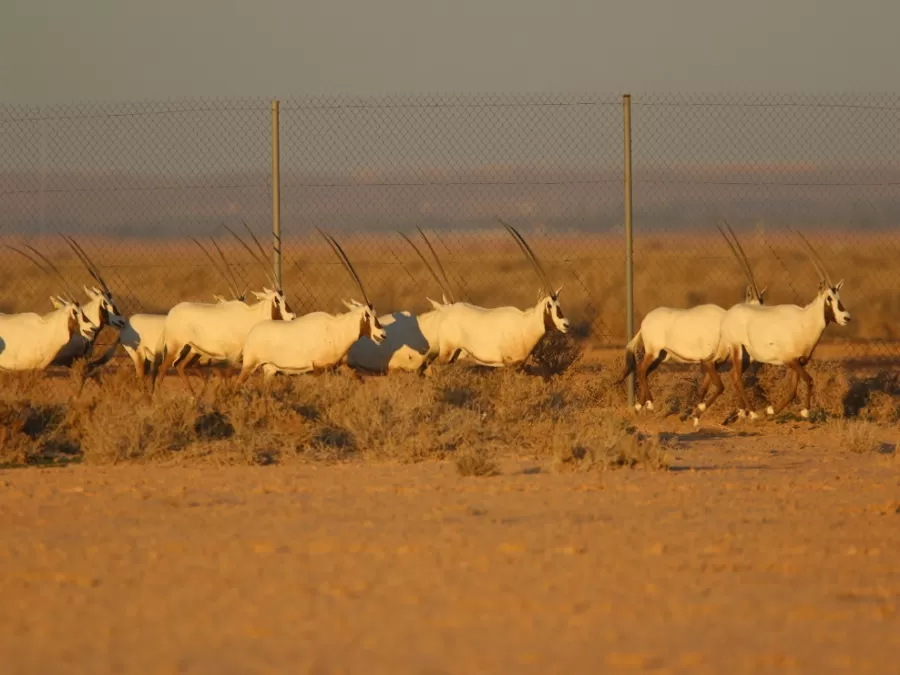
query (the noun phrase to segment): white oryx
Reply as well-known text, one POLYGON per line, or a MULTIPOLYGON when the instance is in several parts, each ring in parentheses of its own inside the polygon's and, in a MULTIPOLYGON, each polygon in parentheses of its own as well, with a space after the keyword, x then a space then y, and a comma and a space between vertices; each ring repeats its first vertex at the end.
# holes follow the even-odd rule
POLYGON ((23 256, 47 274, 55 273, 69 290, 72 300, 60 300, 60 307, 42 316, 35 313, 0 314, 0 370, 14 371, 31 370, 42 370, 48 367, 60 351, 74 335, 79 335, 87 340, 93 340, 98 327, 90 321, 74 298, 71 287, 55 266, 33 247, 26 245, 34 254, 48 264, 51 272, 31 256, 17 248, 7 245, 7 247, 23 256))
POLYGON ((731 359, 732 375, 739 402, 738 417, 755 419, 759 416, 750 409, 750 404, 742 382, 743 354, 747 354, 750 360, 765 364, 785 366, 791 369, 792 375, 790 388, 787 396, 775 406, 769 405, 766 412, 770 416, 778 414, 795 398, 800 377, 806 385, 806 394, 800 416, 808 418, 813 386, 812 378, 804 369, 828 324, 833 322, 841 326, 847 325, 851 317, 842 305, 839 293, 844 281, 833 283, 820 257, 803 235, 798 233, 820 278, 816 295, 810 303, 803 307, 790 304, 770 306, 737 306, 728 311, 723 319, 717 360, 731 359))
POLYGON ((400 311, 377 318, 387 334, 383 342, 377 343, 364 337, 354 343, 347 354, 346 361, 350 367, 371 372, 382 373, 396 371, 413 371, 422 373, 430 360, 438 356, 439 325, 444 315, 443 310, 455 302, 446 273, 434 249, 421 229, 417 228, 429 248, 442 275, 439 276, 416 245, 403 232, 399 233, 411 246, 442 290, 442 303, 427 298, 434 309, 417 315, 407 311, 400 311))
POLYGON ((301 374, 332 369, 340 364, 353 344, 361 338, 370 339, 377 344, 384 340, 385 334, 362 283, 351 262, 334 238, 319 230, 356 283, 365 303, 345 302, 348 312, 336 315, 323 312, 315 312, 301 316, 288 323, 273 321, 260 322, 249 332, 244 346, 242 370, 238 382, 243 383, 261 366, 267 379, 277 373, 301 374))
MULTIPOLYGON (((96 361, 96 365, 103 365, 111 360, 117 348, 121 345, 133 363, 138 380, 143 382, 149 368, 151 373, 157 367, 162 359, 165 345, 163 339, 165 326, 166 314, 137 313, 124 320, 117 339, 107 351, 105 355, 96 361)), ((222 266, 196 239, 191 238, 210 259, 217 272, 221 274, 233 295, 233 299, 243 301, 244 295, 237 292, 237 282, 221 250, 213 239, 212 242, 221 258, 222 266)), ((218 303, 229 302, 222 296, 214 293, 213 298, 218 303)), ((191 363, 196 362, 197 354, 184 357, 191 363)), ((210 359, 201 358, 200 363, 207 362, 210 359)))
POLYGON ((254 326, 264 321, 292 321, 295 317, 287 303, 282 289, 277 285, 266 264, 264 250, 248 227, 260 253, 259 258, 233 231, 228 230, 251 254, 262 267, 274 289, 264 287, 262 293, 254 291, 257 302, 250 304, 240 300, 211 303, 183 302, 174 306, 166 316, 163 333, 163 360, 157 371, 153 373, 153 382, 161 381, 170 367, 177 362, 177 372, 189 390, 193 391, 184 369, 193 360, 192 355, 207 359, 211 362, 230 368, 241 359, 246 338, 254 326))
MULTIPOLYGON (((694 427, 699 426, 699 417, 725 390, 716 367, 716 357, 720 339, 720 327, 727 310, 717 305, 709 303, 689 308, 659 307, 648 313, 641 322, 640 328, 626 346, 626 366, 618 382, 622 382, 631 373, 636 371, 639 392, 634 409, 652 411, 654 407, 647 376, 662 363, 699 364, 704 374, 696 406, 692 413, 694 427), (644 356, 639 365, 636 361, 635 350, 643 342, 644 356), (709 400, 705 400, 711 384, 714 389, 709 400)), ((730 240, 723 229, 718 228, 739 263, 749 284, 746 289, 745 300, 738 307, 746 305, 761 306, 766 288, 759 289, 748 260, 734 232, 726 221, 726 226, 734 242, 730 240)))
MULTIPOLYGON (((93 338, 89 340, 79 334, 73 336, 54 359, 52 365, 71 367, 77 359, 88 359, 92 356, 96 339, 104 326, 109 325, 118 330, 125 327, 125 319, 119 311, 113 299, 113 295, 97 267, 82 248, 73 238, 61 235, 71 248, 93 278, 100 286, 91 288, 83 287, 90 301, 82 307, 88 319, 97 327, 93 338)), ((51 303, 57 308, 61 307, 60 298, 51 298, 51 303)))
POLYGON ((437 330, 437 348, 432 347, 430 353, 436 353, 436 360, 443 364, 453 363, 464 351, 471 360, 479 365, 493 367, 522 366, 547 331, 555 329, 564 334, 568 332, 569 322, 564 316, 558 299, 561 288, 554 291, 544 270, 523 237, 510 225, 500 221, 530 262, 542 285, 537 304, 525 310, 510 306, 486 308, 462 302, 445 305, 432 302, 440 317, 437 330))

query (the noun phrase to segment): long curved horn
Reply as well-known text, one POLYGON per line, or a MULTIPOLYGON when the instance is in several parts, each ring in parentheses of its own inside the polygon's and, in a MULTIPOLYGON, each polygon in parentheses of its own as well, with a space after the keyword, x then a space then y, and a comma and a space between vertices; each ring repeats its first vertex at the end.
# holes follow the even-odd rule
POLYGON ((235 299, 241 299, 242 296, 237 293, 239 285, 237 278, 217 242, 213 238, 209 238, 218 253, 222 261, 224 269, 227 271, 232 282, 233 288, 232 292, 233 292, 235 299))
POLYGON ((99 270, 80 245, 71 237, 60 233, 60 235, 72 249, 87 269, 89 273, 106 293, 111 295, 111 291, 99 272, 99 270))
POLYGON ((734 242, 730 240, 723 229, 717 225, 720 232, 741 266, 756 296, 757 300, 761 300, 761 294, 747 257, 736 235, 727 221, 723 221, 734 242))
MULTIPOLYGON (((252 230, 243 219, 241 221, 255 243, 260 253, 260 265, 266 266, 267 257, 264 249, 252 230)), ((276 271, 273 263, 269 262, 268 267, 273 275, 273 286, 275 285, 274 276, 276 276, 276 271)), ((281 288, 277 288, 278 292, 283 290, 281 288)))
POLYGON ((507 230, 517 243, 527 258, 532 264, 539 279, 545 285, 545 290, 549 296, 553 297, 553 290, 546 273, 533 252, 524 239, 514 228, 506 223, 497 216, 497 219, 507 230))
POLYGON ((54 263, 53 263, 42 253, 30 245, 26 244, 25 247, 27 248, 40 258, 56 275, 68 290, 71 297, 72 302, 77 303, 77 296, 75 291, 69 282, 59 270, 54 263))
POLYGON ((422 253, 409 237, 402 232, 398 231, 398 234, 404 238, 414 250, 435 280, 441 288, 443 292, 449 295, 448 290, 442 280, 429 263, 422 253))
POLYGON ((331 246, 333 250, 345 267, 348 272, 355 281, 367 305, 371 305, 363 285, 356 271, 343 250, 334 238, 327 234, 317 227, 316 229, 320 234, 331 246))
POLYGON ((821 258, 803 234, 795 230, 795 234, 799 236, 807 249, 807 252, 811 260, 819 273, 821 281, 824 281, 830 288, 834 285, 821 258))
POLYGON ((209 251, 194 237, 189 237, 204 253, 209 259, 216 270, 223 278, 234 296, 237 297, 237 291, 229 279, 226 273, 220 268, 219 264, 209 251))
POLYGON ((416 228, 428 247, 440 271, 445 283, 445 287, 443 289, 447 294, 451 302, 456 302, 450 289, 451 285, 448 277, 440 260, 434 248, 425 234, 418 225, 416 228))
POLYGON ((259 260, 254 252, 247 243, 242 240, 239 236, 226 225, 225 224, 225 229, 244 247, 254 260, 262 266, 265 275, 270 284, 278 290, 276 282, 270 274, 266 265, 259 260))

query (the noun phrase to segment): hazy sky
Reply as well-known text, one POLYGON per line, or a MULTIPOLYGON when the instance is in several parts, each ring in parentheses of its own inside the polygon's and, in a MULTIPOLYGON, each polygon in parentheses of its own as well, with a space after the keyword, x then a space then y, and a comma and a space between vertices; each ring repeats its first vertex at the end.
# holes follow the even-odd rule
POLYGON ((294 95, 332 93, 651 91, 767 91, 830 92, 895 91, 900 63, 900 4, 894 0, 756 0, 738 3, 719 0, 622 0, 615 2, 564 0, 217 0, 11 0, 0 11, 0 100, 9 103, 50 103, 214 96, 294 95))

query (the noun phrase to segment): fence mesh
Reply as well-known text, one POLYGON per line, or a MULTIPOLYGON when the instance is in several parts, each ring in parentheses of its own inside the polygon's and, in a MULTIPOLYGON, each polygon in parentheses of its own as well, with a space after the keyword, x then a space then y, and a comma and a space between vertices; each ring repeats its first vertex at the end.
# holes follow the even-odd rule
MULTIPOLYGON (((534 302, 538 281, 496 218, 517 226, 544 262, 572 321, 601 345, 621 345, 625 337, 622 101, 619 95, 433 96, 370 98, 298 98, 281 100, 281 202, 285 286, 292 302, 304 311, 341 309, 340 300, 358 293, 315 229, 331 231, 346 248, 379 311, 424 310, 441 292, 398 231, 414 236, 416 226, 427 232, 449 274, 456 297, 484 305, 511 304, 523 307, 534 302)), ((727 220, 738 233, 770 302, 808 303, 818 281, 791 229, 803 231, 820 251, 834 277, 846 279, 842 295, 855 320, 847 327, 829 327, 824 342, 842 358, 899 357, 900 295, 895 292, 900 180, 900 96, 739 96, 671 94, 632 97, 635 323, 656 306, 683 307, 705 302, 729 305, 743 298, 744 277, 715 226, 727 220)), ((267 99, 244 100, 0 108, 0 237, 5 245, 31 244, 53 259, 68 278, 81 285, 90 279, 56 233, 72 234, 101 265, 125 312, 163 312, 181 300, 211 300, 214 293, 229 295, 228 287, 190 237, 214 237, 231 263, 243 290, 264 285, 263 271, 224 229, 243 231, 243 219, 268 248, 271 240, 271 105, 267 99)), ((0 250, 3 291, 0 311, 50 311, 48 296, 63 290, 6 247, 0 250)))

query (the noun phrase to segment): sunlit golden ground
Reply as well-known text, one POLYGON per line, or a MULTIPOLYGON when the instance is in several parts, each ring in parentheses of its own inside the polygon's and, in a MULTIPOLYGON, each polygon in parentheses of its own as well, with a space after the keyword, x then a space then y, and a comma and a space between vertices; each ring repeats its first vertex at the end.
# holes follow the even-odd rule
MULTIPOLYGON (((196 399, 171 376, 151 400, 136 388, 127 362, 86 382, 77 374, 0 375, 0 636, 3 672, 891 672, 900 656, 900 385, 895 363, 862 361, 857 343, 824 343, 810 369, 816 384, 811 422, 796 418, 797 403, 777 419, 754 424, 723 423, 735 405, 728 377, 725 394, 704 419, 699 433, 683 418, 697 389, 696 369, 662 366, 650 379, 658 412, 637 418, 614 382, 623 367, 620 350, 601 349, 605 340, 595 319, 588 339, 540 356, 527 372, 482 371, 457 364, 427 378, 406 375, 356 380, 345 374, 278 379, 267 388, 253 380, 244 390, 216 378, 195 381, 196 399), (577 359, 566 371, 550 375, 554 360, 577 359)), ((663 267, 664 249, 656 272, 687 305, 741 291, 733 262, 722 257, 725 283, 706 278, 699 266, 663 267)), ((886 278, 866 290, 883 309, 898 301, 887 289, 889 275, 877 277, 861 263, 833 273, 848 278, 845 304, 854 312, 853 336, 890 339, 888 319, 878 329, 872 307, 851 295, 866 279, 886 278)), ((206 297, 209 270, 177 266, 139 281, 133 278, 135 292, 152 299, 170 288, 180 297, 206 297)), ((787 379, 778 369, 762 367, 746 376, 755 407, 783 394, 787 379)), ((505 264, 527 283, 515 285, 514 298, 472 270, 469 281, 486 298, 515 302, 529 281, 527 267, 511 260, 505 264)), ((422 296, 419 285, 394 280, 375 291, 397 303, 422 296)), ((600 267, 590 287, 620 291, 611 280, 620 272, 600 267)), ((346 283, 333 265, 316 278, 322 289, 346 283)), ((639 284, 637 308, 645 308, 661 296, 639 284)), ((27 278, 4 271, 7 284, 21 290, 27 278)))

